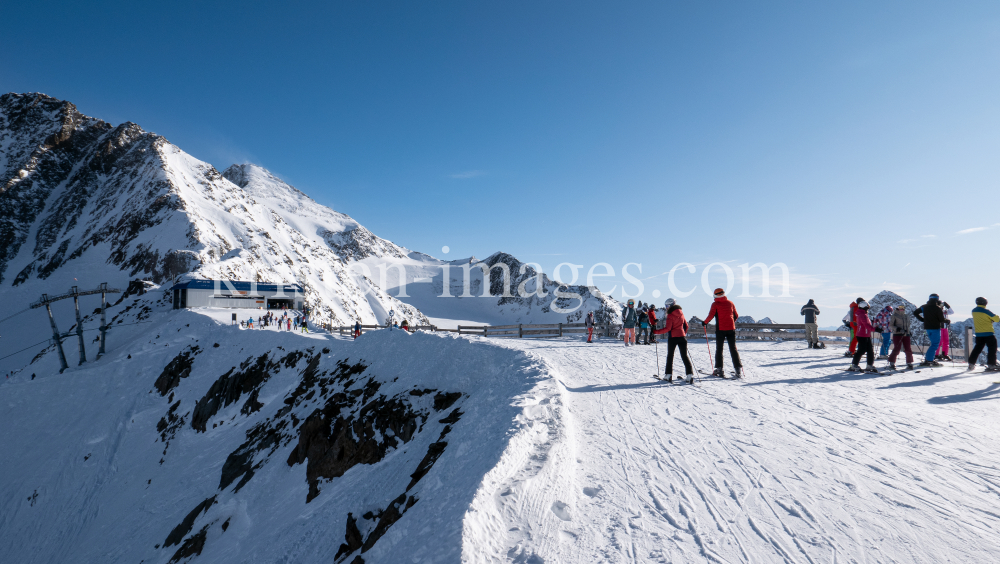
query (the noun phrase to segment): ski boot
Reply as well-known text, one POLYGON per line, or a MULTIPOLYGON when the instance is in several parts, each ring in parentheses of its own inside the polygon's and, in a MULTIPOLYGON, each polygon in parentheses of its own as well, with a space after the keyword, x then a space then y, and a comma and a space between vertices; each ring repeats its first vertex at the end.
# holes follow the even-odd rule
POLYGON ((985 369, 986 372, 1000 372, 1000 365, 994 364, 990 365, 987 365, 985 369))
POLYGON ((693 373, 687 373, 686 376, 686 380, 688 384, 694 384, 694 377, 693 373))
POLYGON ((723 369, 719 368, 717 368, 713 370, 712 375, 715 376, 719 377, 724 378, 725 376, 723 369))
POLYGON ((844 357, 853 357, 854 354, 855 353, 849 350, 845 352, 844 357))
POLYGON ((864 370, 865 373, 871 373, 878 374, 879 372, 877 368, 873 365, 872 364, 868 364, 864 370))
POLYGON ((667 383, 671 383, 673 382, 673 378, 672 373, 671 373, 667 372, 669 373, 665 373, 665 377, 664 379, 667 383))
POLYGON ((914 369, 914 365, 911 363, 907 363, 906 365, 906 369, 908 370, 912 370, 914 369))
POLYGON ((735 374, 735 378, 740 379, 744 378, 743 377, 743 372, 742 367, 736 367, 734 370, 735 374))
POLYGON ((971 371, 970 372, 974 370, 976 365, 973 363, 969 363, 968 366, 967 371, 971 371))
POLYGON ((849 372, 862 372, 862 370, 858 364, 853 364, 846 370, 849 372))
POLYGON ((949 362, 954 360, 949 356, 950 355, 945 354, 939 356, 938 360, 949 361, 949 362))
POLYGON ((892 371, 897 371, 896 365, 892 363, 890 363, 889 366, 889 370, 892 371))

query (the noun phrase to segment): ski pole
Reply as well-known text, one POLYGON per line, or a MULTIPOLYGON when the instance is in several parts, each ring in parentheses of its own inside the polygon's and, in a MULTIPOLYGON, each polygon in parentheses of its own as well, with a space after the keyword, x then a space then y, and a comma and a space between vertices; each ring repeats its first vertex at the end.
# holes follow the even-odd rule
POLYGON ((659 371, 658 350, 658 345, 656 341, 654 339, 654 349, 656 352, 656 372, 653 376, 659 378, 659 371))
POLYGON ((706 349, 710 359, 709 366, 712 367, 714 366, 712 361, 711 352, 710 348, 708 344, 707 328, 707 324, 703 324, 703 330, 705 335, 706 343, 706 349))

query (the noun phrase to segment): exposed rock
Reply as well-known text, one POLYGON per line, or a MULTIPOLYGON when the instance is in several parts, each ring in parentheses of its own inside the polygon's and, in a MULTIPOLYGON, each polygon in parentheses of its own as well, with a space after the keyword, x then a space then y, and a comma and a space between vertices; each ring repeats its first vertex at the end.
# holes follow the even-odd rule
POLYGON ((179 385, 181 378, 187 378, 190 374, 195 356, 200 352, 200 348, 197 345, 188 347, 171 360, 154 383, 154 387, 160 392, 161 396, 165 396, 174 388, 179 385))
POLYGON ((212 505, 216 503, 216 496, 212 496, 199 503, 169 534, 164 543, 164 547, 175 545, 179 543, 192 529, 195 521, 199 515, 205 513, 212 505))

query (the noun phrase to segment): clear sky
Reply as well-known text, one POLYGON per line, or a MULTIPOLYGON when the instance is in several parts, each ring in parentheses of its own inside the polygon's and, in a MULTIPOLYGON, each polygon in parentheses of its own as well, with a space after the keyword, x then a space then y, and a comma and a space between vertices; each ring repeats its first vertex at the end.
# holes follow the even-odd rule
MULTIPOLYGON (((465 2, 93 2, 0 4, 0 91, 41 92, 74 102, 82 112, 115 123, 134 121, 220 169, 245 160, 262 165, 324 204, 351 215, 377 234, 409 248, 450 259, 504 251, 552 270, 560 261, 583 265, 641 263, 645 302, 658 290, 660 303, 669 293, 665 272, 681 261, 698 265, 696 274, 679 273, 676 285, 685 290, 699 281, 705 263, 784 263, 791 268, 793 298, 736 298, 742 314, 799 322, 798 307, 812 296, 825 308, 820 325, 835 325, 848 301, 889 288, 916 302, 937 291, 964 315, 979 294, 1000 306, 1000 265, 995 257, 1000 234, 1000 6, 999 2, 465 2)), ((705 315, 710 298, 700 291, 681 301, 689 314, 705 315)), ((621 277, 601 279, 600 286, 620 297, 621 277)))

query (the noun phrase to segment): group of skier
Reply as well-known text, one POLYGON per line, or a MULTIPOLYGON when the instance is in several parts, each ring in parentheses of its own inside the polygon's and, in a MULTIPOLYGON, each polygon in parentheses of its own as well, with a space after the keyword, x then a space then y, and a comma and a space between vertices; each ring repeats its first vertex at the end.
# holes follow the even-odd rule
MULTIPOLYGON (((850 331, 851 340, 845 356, 853 357, 848 371, 878 373, 874 365, 875 356, 873 338, 876 333, 882 334, 879 358, 888 359, 890 371, 897 371, 896 362, 901 351, 905 353, 906 370, 914 369, 914 359, 911 339, 913 335, 910 318, 902 304, 896 306, 886 305, 873 316, 867 301, 860 297, 850 304, 848 313, 843 320, 850 331), (866 360, 866 366, 863 370, 859 364, 863 355, 866 360), (890 341, 893 349, 889 353, 890 341)), ((922 323, 929 343, 920 367, 941 366, 940 360, 951 361, 949 327, 951 323, 949 316, 955 313, 949 304, 941 300, 939 294, 930 294, 927 302, 913 311, 912 315, 922 323)), ((983 350, 987 351, 987 371, 1000 371, 996 363, 997 343, 992 323, 1000 321, 1000 317, 985 308, 989 301, 980 296, 976 301, 977 306, 972 311, 975 335, 975 345, 968 360, 969 370, 974 369, 976 360, 983 350)), ((811 299, 800 311, 806 317, 807 337, 810 347, 818 346, 818 337, 810 335, 810 324, 815 334, 815 319, 820 312, 811 299)))
MULTIPOLYGON (((906 369, 914 369, 911 320, 904 305, 884 306, 879 312, 870 312, 871 306, 861 297, 850 304, 850 310, 844 321, 851 331, 850 347, 845 355, 853 358, 848 371, 879 372, 874 363, 876 357, 873 336, 881 334, 879 357, 889 360, 889 370, 897 371, 896 362, 901 352, 905 354, 906 369), (863 370, 859 364, 863 356, 867 362, 863 370)), ((668 352, 664 380, 672 382, 673 357, 677 351, 684 365, 686 381, 693 381, 694 368, 688 353, 687 338, 689 326, 681 306, 672 299, 665 301, 666 315, 663 328, 657 328, 656 308, 640 303, 638 308, 630 298, 622 312, 624 347, 632 346, 644 338, 643 344, 656 343, 656 335, 667 335, 668 352)), ((940 360, 951 361, 948 330, 954 310, 936 294, 931 294, 927 302, 911 313, 922 323, 928 338, 929 344, 920 367, 940 366, 940 360)), ((713 376, 724 377, 723 350, 728 345, 736 379, 744 375, 736 343, 736 321, 739 315, 733 302, 727 298, 723 289, 718 287, 708 315, 703 322, 705 326, 716 319, 716 341, 713 376)), ((1000 317, 987 309, 987 298, 979 297, 972 312, 975 335, 975 344, 968 359, 969 369, 974 369, 976 360, 985 349, 987 356, 986 371, 1000 371, 997 362, 997 341, 992 323, 1000 322, 1000 317)), ((825 348, 818 335, 818 317, 821 311, 811 298, 800 312, 805 318, 806 340, 809 348, 825 348)), ((592 342, 594 319, 592 311, 587 315, 588 342, 592 342)))
MULTIPOLYGON (((639 304, 637 308, 634 300, 629 299, 622 313, 625 346, 632 346, 640 343, 643 338, 642 345, 656 344, 655 334, 652 334, 651 329, 655 329, 657 321, 655 307, 651 304, 639 304)), ((592 317, 592 311, 587 317, 592 317)), ((588 335, 588 343, 591 341, 588 335)))
POLYGON ((289 315, 288 311, 284 311, 282 315, 278 317, 273 311, 269 311, 265 314, 257 317, 256 321, 252 316, 248 319, 240 322, 240 329, 254 329, 255 325, 258 330, 271 326, 276 326, 279 330, 292 331, 294 327, 299 329, 304 333, 308 333, 307 317, 303 315, 300 319, 289 315))
MULTIPOLYGON (((642 344, 657 343, 655 335, 667 334, 667 358, 664 379, 669 382, 673 382, 673 361, 675 353, 679 353, 685 369, 685 381, 694 382, 694 367, 689 355, 687 338, 689 326, 681 306, 672 298, 665 301, 666 315, 663 328, 656 328, 657 321, 655 309, 652 305, 640 305, 636 307, 634 300, 630 299, 622 311, 624 343, 626 347, 637 344, 636 329, 641 331, 640 335, 648 337, 642 344)), ((736 321, 738 314, 734 304, 727 298, 723 289, 719 288, 714 291, 714 299, 708 315, 703 323, 707 326, 713 319, 717 319, 715 361, 712 376, 725 377, 723 365, 723 343, 727 343, 732 360, 735 378, 743 377, 743 370, 736 344, 736 321)), ((587 319, 587 327, 592 328, 593 312, 589 312, 587 319)), ((588 342, 591 342, 592 330, 588 330, 588 342)))

